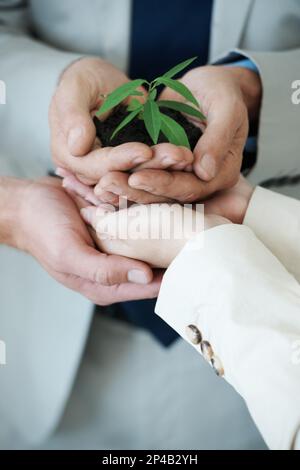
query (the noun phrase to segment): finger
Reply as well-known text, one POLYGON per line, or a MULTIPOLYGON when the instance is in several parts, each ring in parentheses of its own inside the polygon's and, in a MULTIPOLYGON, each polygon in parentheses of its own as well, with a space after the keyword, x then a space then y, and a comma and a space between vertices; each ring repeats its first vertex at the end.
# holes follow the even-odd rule
MULTIPOLYGON (((73 244, 73 248, 66 251, 64 260, 65 272, 75 275, 87 280, 103 285, 108 286, 130 282, 141 284, 147 284, 152 281, 153 275, 151 268, 142 262, 119 256, 111 255, 109 256, 98 251, 89 245, 83 244, 81 239, 73 244)), ((86 208, 81 211, 88 211, 86 208)))
POLYGON ((93 188, 80 182, 75 176, 71 175, 65 177, 62 184, 65 189, 72 192, 77 195, 84 199, 88 202, 96 206, 97 206, 102 202, 95 196, 93 188))
POLYGON ((193 153, 188 148, 184 147, 176 146, 172 144, 168 143, 161 143, 163 144, 158 144, 152 147, 153 154, 152 159, 136 167, 133 171, 137 171, 148 168, 153 169, 164 169, 171 168, 175 170, 183 170, 192 164, 194 159, 193 153))
MULTIPOLYGON (((78 174, 74 175, 73 174, 72 172, 60 167, 58 167, 57 169, 56 167, 55 174, 58 176, 62 178, 68 177, 69 176, 75 176, 78 181, 87 186, 91 186, 94 185, 94 181, 83 176, 78 174)), ((72 190, 72 188, 69 189, 72 190)))
POLYGON ((97 87, 93 80, 84 80, 77 68, 75 72, 70 71, 64 75, 58 87, 50 107, 50 114, 49 114, 52 131, 56 132, 59 130, 63 133, 66 144, 70 153, 75 156, 83 156, 91 150, 96 136, 96 131, 91 114, 91 112, 96 106, 99 99, 97 87))
MULTIPOLYGON (((142 285, 134 283, 126 283, 114 286, 106 287, 99 289, 99 285, 88 281, 75 279, 77 286, 77 290, 81 292, 86 297, 90 299, 94 304, 103 306, 118 302, 145 299, 151 299, 157 297, 158 295, 162 279, 162 273, 160 272, 155 274, 152 282, 146 285, 142 285)), ((71 289, 74 284, 74 279, 72 279, 71 289)))
POLYGON ((62 134, 58 138, 53 141, 52 150, 57 164, 76 174, 78 179, 82 181, 82 177, 86 178, 94 184, 98 182, 102 176, 110 171, 127 171, 133 169, 138 165, 152 158, 152 149, 145 144, 133 142, 123 144, 116 147, 107 147, 94 150, 89 153, 83 158, 78 158, 71 155, 66 147, 62 134))
POLYGON ((101 199, 102 203, 106 203, 111 204, 116 207, 119 207, 120 203, 120 196, 111 191, 107 190, 108 191, 103 190, 100 196, 97 197, 100 199, 101 199))
POLYGON ((72 172, 69 171, 61 167, 57 167, 55 170, 55 174, 61 178, 64 178, 69 176, 73 176, 72 172))
POLYGON ((91 203, 87 201, 83 198, 77 194, 67 188, 65 190, 66 192, 71 198, 75 203, 78 208, 81 209, 87 207, 89 207, 91 203))
MULTIPOLYGON (((194 166, 195 173, 204 181, 211 181, 219 173, 225 157, 235 145, 236 136, 243 122, 247 122, 247 114, 245 106, 240 102, 236 102, 229 97, 222 100, 222 103, 218 102, 218 106, 213 106, 208 114, 207 125, 203 135, 199 140, 194 150, 195 159, 194 166)), ((243 145, 246 139, 246 133, 245 135, 243 145)))
POLYGON ((196 176, 192 173, 174 171, 152 170, 142 170, 142 171, 132 174, 128 181, 129 186, 135 189, 141 189, 157 196, 164 196, 180 202, 192 202, 197 201, 206 195, 207 189, 207 183, 203 182, 196 176))
POLYGON ((170 199, 164 196, 158 196, 148 193, 145 191, 133 188, 129 186, 128 181, 130 175, 128 173, 116 172, 110 172, 102 178, 98 184, 95 188, 95 193, 97 197, 103 199, 103 193, 106 193, 108 191, 115 194, 120 198, 125 198, 130 201, 137 203, 144 204, 156 203, 165 202, 170 202, 170 199))

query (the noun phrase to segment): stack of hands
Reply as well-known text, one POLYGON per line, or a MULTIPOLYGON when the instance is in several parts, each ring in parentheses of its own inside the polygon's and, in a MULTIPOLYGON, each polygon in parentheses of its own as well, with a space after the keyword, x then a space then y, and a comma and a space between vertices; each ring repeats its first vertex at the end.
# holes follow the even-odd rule
MULTIPOLYGON (((28 208, 36 207, 39 212, 39 229, 33 232, 24 206, 21 219, 22 231, 30 233, 31 237, 21 236, 18 245, 38 258, 51 275, 67 286, 80 292, 94 302, 101 305, 127 300, 155 297, 158 293, 162 274, 152 270, 150 266, 167 267, 187 240, 157 244, 157 240, 124 240, 110 238, 106 241, 101 240, 101 227, 107 225, 114 229, 121 212, 111 212, 108 207, 117 206, 122 198, 138 204, 171 203, 185 204, 203 201, 205 205, 205 229, 224 223, 242 223, 253 189, 240 175, 243 151, 248 134, 249 120, 257 120, 261 98, 261 84, 257 73, 237 67, 210 66, 193 69, 180 80, 191 90, 198 100, 207 119, 206 124, 193 122, 202 127, 204 133, 193 151, 167 143, 160 144, 149 147, 140 143, 129 143, 114 147, 102 148, 93 123, 93 116, 101 103, 101 96, 106 95, 129 80, 124 73, 100 59, 84 58, 74 63, 63 73, 51 104, 49 116, 50 121, 52 152, 58 175, 63 178, 63 184, 55 177, 26 185, 26 204, 28 208), (109 218, 109 224, 101 223, 109 218), (26 246, 22 246, 22 240, 26 240, 26 246), (53 252, 49 254, 49 247, 53 247, 53 252)), ((160 99, 182 99, 174 91, 165 88, 160 99)), ((148 224, 148 220, 141 220, 141 224, 148 224)))

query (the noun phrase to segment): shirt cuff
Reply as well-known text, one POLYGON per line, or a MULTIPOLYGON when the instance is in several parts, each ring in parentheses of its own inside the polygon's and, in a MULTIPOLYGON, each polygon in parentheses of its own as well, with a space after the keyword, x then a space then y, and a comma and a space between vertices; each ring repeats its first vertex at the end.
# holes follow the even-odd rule
POLYGON ((259 74, 259 72, 257 66, 249 59, 242 59, 235 62, 227 64, 227 66, 238 67, 240 67, 248 69, 253 71, 259 74))
POLYGON ((221 65, 235 67, 241 67, 246 68, 255 72, 259 75, 259 70, 256 64, 250 59, 240 54, 233 52, 217 62, 216 65, 221 65))

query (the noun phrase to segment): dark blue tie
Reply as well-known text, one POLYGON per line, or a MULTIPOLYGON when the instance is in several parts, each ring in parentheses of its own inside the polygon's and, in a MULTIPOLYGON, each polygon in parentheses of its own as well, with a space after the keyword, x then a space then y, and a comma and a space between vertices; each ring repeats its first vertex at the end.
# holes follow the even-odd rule
MULTIPOLYGON (((130 61, 129 74, 131 78, 144 78, 150 81, 178 63, 194 56, 198 56, 192 67, 203 65, 207 63, 209 46, 211 20, 213 0, 134 0, 132 10, 130 61)), ((142 300, 144 301, 126 302, 118 305, 119 314, 130 323, 147 330, 162 344, 167 347, 178 337, 177 333, 154 313, 155 300, 142 300)))
POLYGON ((207 64, 208 58, 213 0, 133 0, 132 12, 131 41, 129 72, 131 78, 145 78, 150 80, 163 73, 178 63, 194 56, 198 56, 198 60, 193 63, 191 67, 207 64))

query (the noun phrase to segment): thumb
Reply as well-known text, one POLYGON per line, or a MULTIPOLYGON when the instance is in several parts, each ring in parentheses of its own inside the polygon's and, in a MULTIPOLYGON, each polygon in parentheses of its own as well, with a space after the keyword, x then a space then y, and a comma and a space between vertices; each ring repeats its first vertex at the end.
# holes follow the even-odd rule
MULTIPOLYGON (((217 118, 208 120, 208 124, 203 135, 199 140, 193 152, 194 156, 194 170, 197 176, 204 181, 210 181, 216 176, 222 163, 223 159, 226 154, 232 138, 232 133, 230 136, 228 133, 227 125, 216 116, 217 118), (227 144, 227 148, 223 147, 227 144)), ((184 101, 183 97, 171 89, 165 88, 162 92, 159 98, 161 100, 165 100, 184 101)))
POLYGON ((80 86, 81 82, 79 75, 71 74, 61 80, 59 87, 54 98, 54 105, 50 112, 50 123, 52 117, 58 128, 62 130, 64 135, 69 152, 74 156, 82 156, 86 154, 92 149, 96 135, 96 131, 91 114, 91 110, 96 106, 95 99, 95 93, 87 82, 84 87, 80 86))
MULTIPOLYGON (((111 285, 129 282, 140 284, 147 284, 151 282, 153 278, 153 273, 150 267, 143 262, 125 257, 114 255, 101 254, 94 249, 86 245, 85 250, 91 250, 97 253, 97 265, 94 265, 94 273, 88 275, 88 278, 94 280, 99 279, 95 282, 99 282, 104 285, 111 285), (101 256, 101 269, 99 266, 100 258, 101 256)), ((96 207, 92 206, 81 209, 81 214, 86 223, 90 224, 96 231, 102 218, 103 220, 107 213, 111 212, 111 209, 109 205, 96 207)))
POLYGON ((69 152, 74 156, 82 156, 88 153, 92 149, 93 143, 95 139, 96 133, 95 127, 90 116, 84 114, 77 111, 77 116, 73 115, 73 119, 70 120, 69 128, 67 132, 67 141, 69 152))
POLYGON ((219 102, 216 110, 212 109, 209 113, 207 119, 207 126, 202 136, 199 140, 194 150, 194 170, 198 177, 205 181, 210 181, 217 176, 221 168, 224 159, 230 150, 235 147, 236 139, 241 123, 241 114, 236 112, 236 110, 231 103, 227 102, 222 104, 219 102))
POLYGON ((64 264, 64 271, 69 274, 105 286, 111 286, 131 282, 137 284, 147 284, 151 282, 153 278, 153 274, 151 268, 143 262, 134 260, 120 256, 108 255, 101 253, 91 246, 87 244, 80 239, 73 243, 73 249, 68 249, 65 255, 64 264))

